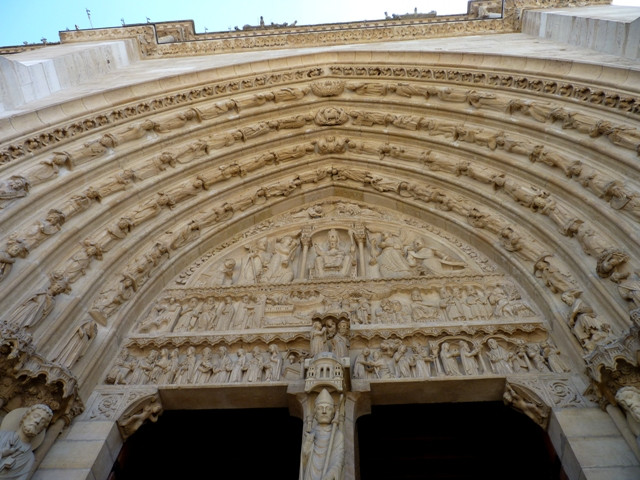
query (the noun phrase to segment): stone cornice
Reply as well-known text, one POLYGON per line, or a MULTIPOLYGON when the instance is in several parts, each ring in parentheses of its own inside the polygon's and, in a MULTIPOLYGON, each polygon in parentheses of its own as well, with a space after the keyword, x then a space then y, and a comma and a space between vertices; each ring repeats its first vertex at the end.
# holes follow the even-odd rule
MULTIPOLYGON (((470 1, 467 13, 461 15, 433 16, 429 14, 401 15, 379 20, 301 26, 284 24, 280 25, 248 26, 228 32, 196 33, 193 20, 129 25, 121 27, 103 28, 60 32, 61 44, 134 38, 142 55, 147 58, 176 57, 274 49, 296 48, 321 45, 327 46, 402 40, 518 32, 521 28, 520 21, 523 10, 531 9, 610 4, 610 0, 519 0, 487 1, 470 1)), ((0 54, 16 53, 33 49, 34 45, 0 47, 0 54)))

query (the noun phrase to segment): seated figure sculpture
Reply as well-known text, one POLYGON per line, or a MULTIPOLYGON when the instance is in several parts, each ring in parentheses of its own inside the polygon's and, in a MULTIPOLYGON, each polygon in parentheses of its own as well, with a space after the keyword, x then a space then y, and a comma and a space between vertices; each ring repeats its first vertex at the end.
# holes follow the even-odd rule
POLYGON ((317 256, 314 264, 315 270, 313 276, 317 278, 323 278, 331 276, 340 276, 342 277, 349 276, 355 263, 355 258, 354 254, 355 248, 352 244, 350 251, 345 248, 340 247, 339 237, 338 233, 335 229, 331 229, 328 233, 325 249, 314 242, 314 246, 317 256))
POLYGON ((25 480, 29 477, 35 460, 32 450, 39 445, 33 445, 43 440, 37 436, 44 431, 52 419, 53 414, 50 408, 43 404, 36 404, 27 409, 20 421, 17 431, 0 429, 0 480, 25 480))

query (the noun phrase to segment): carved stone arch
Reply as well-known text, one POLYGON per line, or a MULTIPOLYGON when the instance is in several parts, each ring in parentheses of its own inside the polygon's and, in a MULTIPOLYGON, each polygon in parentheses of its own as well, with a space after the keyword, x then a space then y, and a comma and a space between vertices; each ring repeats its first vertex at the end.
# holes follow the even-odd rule
MULTIPOLYGON (((132 315, 132 312, 136 311, 140 312, 136 315, 142 314, 143 313, 139 307, 136 307, 135 310, 131 310, 127 307, 126 309, 123 309, 122 313, 127 312, 124 318, 128 318, 131 319, 135 318, 136 313, 132 315)), ((294 202, 298 201, 294 198, 288 197, 285 199, 285 203, 287 202, 291 205, 296 203, 294 202)), ((134 303, 130 305, 133 306, 139 302, 134 302, 134 303)), ((198 241, 202 241, 202 237, 201 236, 198 241)), ((162 277, 158 277, 159 280, 162 277)), ((220 238, 220 236, 217 237, 220 238)), ((131 325, 131 323, 128 324, 131 325)))
MULTIPOLYGON (((245 236, 255 226, 274 236, 265 248, 273 255, 279 221, 288 214, 302 214, 292 282, 309 306, 318 284, 329 303, 349 289, 351 362, 363 349, 405 343, 410 355, 428 354, 425 347, 455 340, 478 345, 479 372, 489 372, 486 342, 495 338, 508 353, 528 356, 531 365, 558 350, 570 376, 560 361, 536 378, 542 386, 536 390, 552 407, 590 404, 578 393, 592 380, 594 391, 610 403, 621 380, 612 381, 613 371, 630 381, 636 376, 637 332, 629 330, 640 302, 637 278, 640 180, 636 161, 639 137, 637 80, 628 64, 564 62, 528 50, 518 59, 488 52, 425 51, 417 43, 396 45, 392 58, 384 46, 276 53, 269 60, 234 60, 234 65, 198 68, 169 80, 142 81, 134 87, 115 85, 107 97, 100 94, 3 121, 0 149, 0 318, 33 335, 35 350, 61 377, 79 384, 83 398, 108 379, 121 383, 110 370, 125 349, 131 359, 150 349, 177 349, 182 362, 192 347, 199 363, 206 349, 227 346, 235 362, 239 350, 268 364, 270 346, 295 354, 292 370, 301 379, 309 336, 306 322, 274 333, 245 329, 166 335, 138 327, 171 294, 180 302, 194 297, 196 310, 229 295, 237 311, 247 293, 250 302, 267 302, 265 292, 245 278, 244 283, 195 288, 179 297, 180 282, 206 261, 222 260, 236 242, 247 254, 260 235, 245 236), (340 229, 338 253, 316 253, 313 244, 327 242, 328 230, 309 231, 319 202, 352 202, 362 209, 380 207, 413 220, 405 229, 436 229, 448 238, 428 246, 444 256, 450 270, 429 268, 430 252, 416 255, 408 271, 419 275, 370 277, 373 246, 365 218, 329 221, 325 227, 340 229), (370 325, 382 308, 379 283, 388 285, 389 324, 370 325), (436 326, 434 319, 447 318, 446 301, 457 299, 451 277, 459 281, 457 315, 436 326), (332 276, 325 272, 347 259, 356 267, 332 276), (494 298, 482 313, 480 290, 494 298), (455 270, 473 258, 478 271, 455 270), (510 320, 483 324, 482 318, 497 315, 510 320), (540 321, 529 321, 527 304, 540 321), (445 288, 442 308, 438 283, 445 288)), ((154 44, 154 26, 140 26, 126 32, 144 37, 143 57, 200 53, 263 48, 267 38, 288 44, 294 34, 277 31, 263 38, 246 32, 228 42, 210 38, 197 42, 154 44)), ((391 20, 370 30, 398 39, 428 31, 452 33, 436 21, 404 27, 391 20)), ((481 28, 514 28, 515 3, 506 3, 511 19, 488 18, 481 28)), ((275 300, 268 313, 275 319, 292 313, 275 300)), ((310 37, 296 26, 294 38, 306 45, 310 37)), ((341 43, 343 32, 333 32, 326 41, 341 43)), ((181 315, 166 321, 175 327, 181 315)), ((288 281, 271 281, 279 288, 288 281)))

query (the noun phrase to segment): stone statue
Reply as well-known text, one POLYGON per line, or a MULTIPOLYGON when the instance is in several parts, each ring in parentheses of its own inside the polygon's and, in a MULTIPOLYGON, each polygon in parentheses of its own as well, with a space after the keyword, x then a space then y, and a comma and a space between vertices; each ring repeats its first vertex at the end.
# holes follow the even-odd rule
POLYGON ((606 340, 611 335, 611 328, 609 324, 599 319, 597 314, 593 310, 591 306, 579 298, 580 292, 575 290, 570 290, 563 293, 561 296, 562 301, 571 307, 567 317, 567 321, 573 332, 576 337, 588 352, 593 351, 597 343, 606 340))
POLYGON ((428 345, 425 345, 422 349, 418 344, 414 348, 416 352, 414 355, 414 361, 415 365, 414 369, 416 378, 427 378, 431 376, 431 369, 430 364, 435 362, 435 358, 430 354, 428 345))
POLYGON ((96 321, 88 321, 83 323, 77 328, 60 353, 57 358, 57 362, 70 368, 83 356, 91 343, 98 333, 98 327, 96 321))
POLYGON ((142 400, 142 403, 136 401, 134 405, 125 411, 118 423, 119 428, 123 438, 126 439, 138 430, 138 429, 145 421, 156 422, 158 418, 163 412, 163 408, 159 396, 153 395, 142 400))
POLYGON ((364 348, 361 353, 357 355, 354 361, 353 366, 353 378, 360 379, 365 379, 370 378, 372 371, 371 367, 369 363, 371 352, 369 348, 364 348))
POLYGON ((326 247, 322 247, 314 242, 314 247, 317 256, 314 263, 315 269, 315 277, 322 278, 332 276, 348 276, 355 263, 355 247, 352 243, 350 251, 340 247, 338 233, 335 229, 331 229, 328 234, 327 238, 326 247))
POLYGON ((229 354, 226 346, 220 346, 218 350, 219 352, 220 360, 216 368, 214 368, 213 375, 211 378, 211 382, 220 384, 228 382, 230 374, 233 368, 233 362, 229 354))
POLYGON ((216 330, 221 331, 229 330, 231 326, 231 323, 235 313, 235 309, 231 296, 226 296, 223 304, 221 304, 217 313, 217 321, 216 330))
POLYGON ((58 272, 54 272, 50 277, 50 284, 47 290, 37 293, 17 307, 13 312, 10 318, 12 322, 25 328, 34 328, 49 315, 55 305, 55 297, 60 294, 65 293, 69 293, 71 289, 68 284, 68 279, 62 274, 58 272))
POLYGON ((527 395, 528 392, 522 388, 518 388, 519 392, 513 385, 507 383, 503 397, 504 404, 510 406, 515 409, 520 411, 526 415, 539 425, 545 428, 547 424, 550 410, 546 405, 532 395, 531 394, 527 395))
MULTIPOLYGON (((0 480, 26 480, 30 475, 35 459, 32 449, 44 439, 38 436, 43 433, 53 417, 53 413, 49 407, 43 404, 36 404, 27 409, 20 420, 17 430, 0 430, 0 480)), ((3 421, 3 428, 6 428, 5 423, 3 421)))
POLYGON ((234 383, 238 383, 242 382, 246 372, 249 367, 249 359, 246 354, 246 351, 241 347, 236 353, 236 359, 232 367, 229 377, 229 382, 234 383))
POLYGON ((498 343, 493 337, 487 341, 489 349, 487 353, 492 369, 495 374, 504 375, 513 373, 512 367, 509 361, 510 357, 509 353, 502 347, 498 343))
POLYGON ((415 365, 414 356, 411 350, 405 345, 400 345, 393 357, 395 364, 396 376, 399 378, 409 378, 413 377, 413 368, 415 365))
POLYGON ((449 376, 457 376, 461 375, 458 365, 457 357, 457 353, 451 350, 448 342, 444 342, 441 349, 440 353, 440 357, 445 374, 449 376))
POLYGON ((615 396, 616 401, 625 413, 629 428, 636 437, 636 442, 640 448, 640 389, 632 386, 626 386, 619 389, 615 396))
POLYGON ((247 256, 241 268, 241 274, 238 283, 241 284, 252 284, 259 283, 263 274, 267 268, 272 255, 267 250, 267 238, 261 238, 256 242, 255 246, 248 246, 244 247, 248 250, 247 256))
POLYGON ((118 356, 113 366, 107 375, 106 379, 106 383, 117 385, 123 385, 128 383, 127 379, 135 367, 135 362, 128 359, 129 355, 127 350, 123 349, 118 356))
POLYGON ((174 381, 177 384, 183 384, 190 383, 194 377, 195 372, 196 368, 196 356, 195 347, 191 346, 187 350, 186 355, 181 361, 177 372, 174 381))
POLYGON ((314 415, 316 422, 314 427, 305 432, 302 448, 300 480, 341 480, 345 454, 344 439, 337 417, 334 400, 326 389, 323 389, 316 399, 315 404, 314 415))
POLYGON ((368 300, 363 297, 358 300, 357 306, 355 310, 355 316, 354 321, 359 324, 366 325, 370 323, 371 315, 371 306, 368 300))
POLYGON ((533 368, 540 372, 544 372, 545 373, 549 371, 549 369, 546 364, 545 359, 541 352, 541 348, 540 345, 534 343, 530 343, 525 346, 525 351, 530 364, 533 368))
POLYGON ((255 325, 255 321, 256 307, 255 303, 248 295, 244 295, 238 303, 235 309, 235 313, 230 324, 230 329, 233 330, 245 329, 250 322, 255 325))
POLYGON ((338 329, 335 335, 331 339, 331 345, 332 351, 338 358, 349 357, 349 322, 345 320, 341 320, 338 325, 338 329))
POLYGON ((29 181, 25 178, 21 176, 15 176, 15 175, 4 181, 0 182, 0 209, 6 206, 15 199, 25 197, 28 193, 30 185, 29 181))
POLYGON ((478 363, 475 356, 479 353, 479 348, 471 351, 467 342, 460 340, 459 343, 460 356, 464 372, 467 375, 478 375, 479 373, 478 363))
POLYGON ((292 281, 294 277, 292 265, 292 261, 294 253, 298 246, 293 236, 287 235, 277 240, 275 247, 275 251, 270 260, 263 278, 267 281, 275 283, 288 283, 292 281))
POLYGON ((382 240, 378 243, 376 239, 372 238, 371 243, 373 248, 378 247, 382 250, 375 256, 375 261, 377 262, 380 274, 384 278, 401 278, 411 275, 411 267, 408 263, 404 255, 404 246, 402 240, 397 236, 387 232, 382 234, 382 240))
POLYGON ((72 257, 70 262, 64 272, 69 280, 69 284, 75 282, 79 277, 84 276, 91 263, 92 259, 101 260, 103 259, 101 246, 87 239, 84 242, 83 247, 76 252, 72 257))
POLYGON ((155 304, 149 315, 140 325, 137 332, 144 333, 152 333, 165 331, 172 326, 177 318, 179 317, 182 307, 176 300, 175 297, 162 298, 159 303, 155 304))
POLYGON ((411 293, 411 317, 414 322, 418 323, 426 321, 435 321, 438 317, 439 310, 434 306, 424 303, 421 293, 418 289, 413 289, 411 293))
POLYGON ((44 219, 39 220, 29 227, 24 230, 21 235, 19 233, 17 238, 23 241, 29 250, 32 250, 51 236, 59 232, 66 220, 65 216, 59 209, 50 209, 44 219))
POLYGON ((327 328, 323 326, 320 320, 315 320, 311 331, 310 348, 310 353, 312 357, 322 352, 327 351, 327 328))
POLYGON ((197 323, 199 330, 211 330, 215 329, 217 308, 216 301, 215 297, 208 297, 203 305, 201 309, 201 313, 199 319, 197 323))
POLYGON ((456 261, 450 258, 445 254, 435 249, 427 247, 421 239, 416 239, 411 247, 407 248, 407 263, 413 267, 417 267, 421 274, 440 274, 448 271, 464 269, 466 266, 465 262, 456 261))
POLYGON ((260 382, 262 379, 262 374, 265 364, 262 351, 259 346, 255 346, 252 351, 251 355, 248 361, 248 365, 247 370, 245 377, 245 381, 251 383, 260 382))
POLYGON ((218 271, 213 275, 212 280, 213 285, 220 285, 224 286, 233 284, 234 274, 236 265, 236 261, 232 258, 227 258, 220 267, 218 271))
POLYGON ((559 373, 565 373, 571 371, 570 367, 566 364, 560 355, 561 352, 552 342, 548 341, 542 344, 542 349, 544 357, 547 361, 548 365, 552 372, 559 373))
POLYGON ((379 350, 374 350, 369 361, 369 365, 373 370, 375 378, 382 379, 388 379, 393 378, 387 359, 383 358, 382 352, 379 350))
POLYGON ((282 373, 283 365, 283 358, 276 344, 272 344, 268 346, 269 354, 268 361, 264 364, 265 374, 265 381, 280 381, 282 373))
POLYGON ((640 273, 636 272, 636 279, 629 279, 623 282, 618 285, 618 291, 621 297, 626 300, 632 302, 634 310, 640 308, 640 273))
POLYGON ((192 384, 204 384, 208 383, 215 368, 216 364, 215 358, 213 353, 210 347, 205 347, 199 360, 196 366, 195 372, 192 384))
POLYGON ((554 293, 561 293, 571 289, 576 288, 572 278, 568 275, 560 271, 556 265, 552 255, 545 255, 536 262, 534 266, 534 274, 545 282, 546 286, 554 293))
POLYGON ((0 281, 1 281, 8 276, 14 263, 16 258, 26 258, 29 252, 28 248, 23 240, 14 235, 9 236, 7 243, 5 252, 0 250, 0 281))
POLYGON ((181 314, 174 328, 174 331, 179 332, 195 331, 201 311, 198 298, 192 296, 186 306, 182 308, 181 314))
POLYGON ((131 276, 124 274, 120 280, 119 284, 100 293, 99 297, 88 313, 90 314, 92 318, 102 325, 106 325, 107 319, 121 305, 132 297, 137 290, 137 284, 131 276))

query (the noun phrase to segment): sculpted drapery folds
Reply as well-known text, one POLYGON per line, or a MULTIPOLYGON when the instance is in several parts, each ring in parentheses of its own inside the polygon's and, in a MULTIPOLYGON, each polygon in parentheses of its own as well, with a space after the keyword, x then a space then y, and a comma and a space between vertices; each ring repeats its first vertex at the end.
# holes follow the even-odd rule
POLYGON ((345 248, 340 246, 340 241, 338 233, 335 229, 331 229, 327 236, 326 246, 322 247, 314 242, 314 247, 317 256, 315 260, 315 274, 320 278, 333 275, 346 276, 355 262, 355 247, 352 243, 350 251, 345 248))
POLYGON ((32 449, 43 440, 37 437, 44 431, 51 421, 53 414, 49 406, 42 404, 36 404, 26 410, 19 422, 17 431, 9 430, 4 427, 0 432, 0 480, 26 480, 29 476, 35 460, 32 449))
POLYGON ((345 453, 344 437, 338 419, 339 413, 334 401, 327 390, 323 389, 316 399, 314 411, 315 424, 304 433, 301 458, 301 471, 300 480, 341 480, 345 453))

